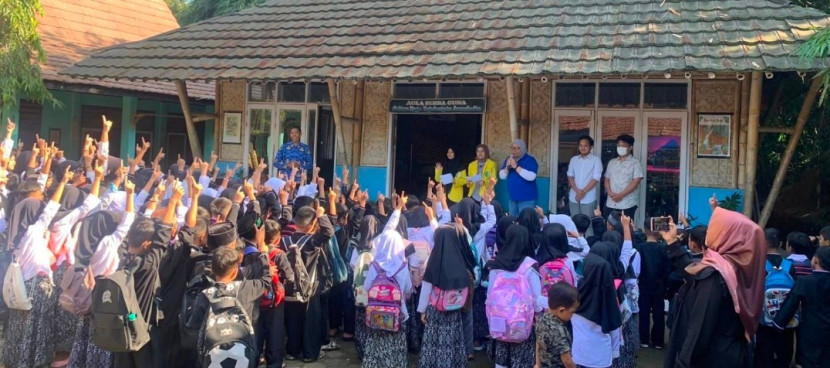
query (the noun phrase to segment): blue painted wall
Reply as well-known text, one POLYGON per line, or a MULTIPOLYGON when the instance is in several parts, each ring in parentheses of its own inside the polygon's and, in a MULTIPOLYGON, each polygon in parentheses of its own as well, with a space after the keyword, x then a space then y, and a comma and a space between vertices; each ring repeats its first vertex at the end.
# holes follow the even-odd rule
POLYGON ((720 201, 735 193, 740 193, 743 198, 743 190, 739 189, 705 188, 707 187, 689 187, 689 198, 687 216, 692 216, 696 217, 695 221, 692 221, 691 225, 708 225, 710 219, 712 214, 712 210, 709 204, 709 200, 714 193, 720 201))
MULTIPOLYGON (((378 191, 379 192, 385 193, 387 185, 387 167, 375 167, 359 166, 357 169, 357 177, 362 190, 367 190, 371 200, 376 200, 378 191)), ((342 172, 338 169, 338 175, 342 176, 342 172)), ((350 179, 353 180, 354 176, 350 179)))

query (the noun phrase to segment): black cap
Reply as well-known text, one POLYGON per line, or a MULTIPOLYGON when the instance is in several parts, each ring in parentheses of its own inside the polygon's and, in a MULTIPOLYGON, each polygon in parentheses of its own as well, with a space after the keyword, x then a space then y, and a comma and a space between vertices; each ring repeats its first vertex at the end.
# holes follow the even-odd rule
POLYGON ((213 249, 233 243, 237 240, 237 235, 236 226, 231 222, 228 221, 219 223, 208 226, 207 233, 207 244, 208 248, 213 249))
POLYGON ((237 220, 237 226, 239 235, 244 239, 251 240, 255 237, 256 230, 262 223, 262 221, 257 213, 253 211, 248 211, 237 220))

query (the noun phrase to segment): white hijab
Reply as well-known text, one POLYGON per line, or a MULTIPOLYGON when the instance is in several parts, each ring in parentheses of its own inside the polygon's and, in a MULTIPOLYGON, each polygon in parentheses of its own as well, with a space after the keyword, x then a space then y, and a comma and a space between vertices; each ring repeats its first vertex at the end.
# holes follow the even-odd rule
POLYGON ((373 245, 374 261, 378 263, 381 268, 390 276, 396 273, 406 261, 405 249, 406 247, 402 237, 394 228, 383 232, 373 240, 373 245))

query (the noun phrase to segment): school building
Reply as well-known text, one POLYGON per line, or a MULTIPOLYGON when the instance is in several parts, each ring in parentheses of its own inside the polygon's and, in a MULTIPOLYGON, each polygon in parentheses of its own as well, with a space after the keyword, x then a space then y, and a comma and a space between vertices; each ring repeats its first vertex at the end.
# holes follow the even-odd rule
MULTIPOLYGON (((184 116, 174 83, 151 80, 82 79, 60 74, 60 71, 104 48, 140 40, 180 28, 164 0, 125 1, 119 0, 40 0, 44 12, 38 19, 38 30, 47 61, 41 65, 42 77, 48 89, 58 103, 40 103, 25 99, 18 101, 17 107, 6 111, 6 115, 18 123, 18 136, 29 149, 34 142, 36 134, 48 141, 53 141, 66 152, 68 158, 77 159, 85 136, 100 137, 102 114, 115 123, 111 132, 111 154, 125 158, 134 152, 135 145, 142 137, 153 142, 153 154, 162 146, 168 155, 162 163, 173 164, 178 154, 189 158, 193 155, 188 145, 184 116)), ((197 135, 205 141, 206 150, 212 147, 214 96, 214 83, 192 83, 189 102, 193 113, 209 121, 196 127, 197 135)))
POLYGON ((214 131, 215 148, 224 162, 248 161, 252 150, 271 160, 291 127, 299 125, 329 183, 341 163, 354 167, 362 187, 374 195, 396 189, 419 195, 449 146, 468 161, 473 159, 476 144, 487 143, 497 163, 506 158, 512 138, 523 138, 540 164, 537 181, 540 205, 556 212, 567 208, 567 164, 576 151, 578 137, 589 133, 596 141, 594 152, 606 163, 615 156, 616 136, 626 133, 636 137, 634 155, 641 161, 646 177, 641 187, 640 215, 673 215, 683 211, 706 223, 710 213, 707 201, 713 194, 739 200, 747 213, 761 212, 754 204, 754 187, 758 141, 762 83, 780 73, 800 73, 808 85, 814 72, 830 66, 830 60, 803 61, 793 52, 818 29, 830 25, 830 16, 819 11, 767 0, 693 1, 666 0, 504 1, 277 1, 230 15, 214 18, 148 39, 99 52, 63 72, 73 78, 174 81, 183 86, 215 81, 217 119, 214 131))

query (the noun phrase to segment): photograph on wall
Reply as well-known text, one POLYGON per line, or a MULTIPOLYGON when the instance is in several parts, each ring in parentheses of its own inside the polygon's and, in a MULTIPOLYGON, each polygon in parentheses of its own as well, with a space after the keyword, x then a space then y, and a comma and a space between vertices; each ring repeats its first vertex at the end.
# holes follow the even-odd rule
POLYGON ((241 143, 242 127, 242 121, 241 123, 242 114, 238 112, 224 112, 223 126, 222 143, 239 144, 241 143))
POLYGON ((729 114, 698 114, 698 144, 697 157, 729 158, 731 155, 731 139, 732 116, 729 114))

